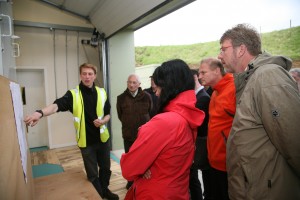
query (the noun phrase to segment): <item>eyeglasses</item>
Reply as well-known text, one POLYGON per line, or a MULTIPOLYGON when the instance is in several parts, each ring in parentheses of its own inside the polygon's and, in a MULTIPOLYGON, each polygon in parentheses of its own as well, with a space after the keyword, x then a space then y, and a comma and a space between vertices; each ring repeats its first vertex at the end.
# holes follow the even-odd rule
POLYGON ((232 47, 234 46, 228 46, 226 47, 221 47, 220 50, 220 54, 223 54, 227 48, 232 47))

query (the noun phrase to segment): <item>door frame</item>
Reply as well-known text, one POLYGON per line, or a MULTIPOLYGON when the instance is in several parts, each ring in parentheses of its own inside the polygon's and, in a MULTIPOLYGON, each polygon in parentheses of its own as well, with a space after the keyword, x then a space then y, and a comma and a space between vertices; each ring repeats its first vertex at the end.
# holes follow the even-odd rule
MULTIPOLYGON (((47 89, 45 88, 48 88, 48 84, 46 80, 48 76, 48 72, 46 68, 42 66, 16 66, 16 75, 18 71, 26 71, 26 72, 34 70, 38 70, 42 71, 43 75, 44 86, 45 96, 45 101, 46 105, 47 105, 51 104, 48 101, 49 93, 47 89)), ((47 128, 47 140, 48 146, 51 150, 52 143, 51 136, 51 131, 50 120, 47 116, 45 120, 46 120, 47 128)))

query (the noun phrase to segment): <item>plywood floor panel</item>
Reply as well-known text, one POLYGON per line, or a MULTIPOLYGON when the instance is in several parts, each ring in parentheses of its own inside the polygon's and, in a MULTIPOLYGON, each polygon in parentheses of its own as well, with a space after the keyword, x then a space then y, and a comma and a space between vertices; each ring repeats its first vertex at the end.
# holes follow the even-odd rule
POLYGON ((44 150, 46 151, 32 152, 31 153, 31 161, 32 165, 37 165, 49 163, 47 164, 56 164, 60 165, 60 162, 55 152, 56 151, 50 150, 44 150))
MULTIPOLYGON (((95 199, 101 199, 94 188, 87 179, 85 173, 84 166, 81 154, 79 148, 75 146, 60 148, 38 152, 32 152, 31 155, 32 161, 32 165, 44 164, 46 163, 55 164, 59 164, 63 167, 65 172, 58 174, 42 177, 34 179, 35 185, 35 189, 36 199, 40 200, 79 199, 85 200, 86 199, 94 200, 95 199), (78 196, 71 197, 63 196, 67 193, 73 193, 78 196), (52 194, 46 195, 44 194, 48 192, 52 194), (72 187, 68 188, 68 183, 72 187), (77 180, 80 184, 77 185, 77 180), (83 186, 79 187, 81 183, 83 186)), ((120 165, 118 163, 111 159, 111 169, 112 173, 109 187, 111 191, 119 195, 120 200, 123 200, 127 191, 125 187, 127 182, 122 176, 120 165)))
POLYGON ((38 200, 64 200, 68 199, 77 200, 97 200, 101 199, 101 198, 96 191, 90 182, 86 178, 86 176, 81 169, 77 169, 73 169, 63 173, 47 176, 36 178, 34 179, 35 187, 35 198, 38 200))

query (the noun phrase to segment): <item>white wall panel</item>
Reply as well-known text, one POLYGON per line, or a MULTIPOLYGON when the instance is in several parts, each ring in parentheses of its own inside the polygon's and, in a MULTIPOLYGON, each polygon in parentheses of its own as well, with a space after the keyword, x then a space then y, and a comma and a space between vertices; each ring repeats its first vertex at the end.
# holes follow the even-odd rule
POLYGON ((67 49, 66 45, 67 41, 67 34, 65 30, 53 30, 54 36, 54 65, 55 77, 56 93, 56 98, 63 96, 67 90, 67 70, 66 66, 67 62, 67 49))
POLYGON ((76 84, 77 86, 79 82, 79 65, 82 63, 79 63, 78 54, 79 56, 79 45, 81 45, 80 41, 78 41, 79 37, 79 33, 75 31, 69 31, 65 34, 67 34, 66 41, 67 39, 66 45, 67 49, 66 60, 67 61, 66 66, 67 75, 66 80, 67 78, 67 87, 68 89, 75 88, 76 84))
POLYGON ((111 121, 113 138, 113 142, 112 144, 113 150, 124 149, 121 128, 121 124, 117 116, 116 105, 117 96, 122 93, 127 87, 127 79, 130 74, 135 72, 135 66, 134 43, 134 32, 121 32, 113 37, 108 41, 109 57, 108 64, 109 62, 109 74, 113 74, 109 77, 110 87, 110 91, 111 113, 111 121))

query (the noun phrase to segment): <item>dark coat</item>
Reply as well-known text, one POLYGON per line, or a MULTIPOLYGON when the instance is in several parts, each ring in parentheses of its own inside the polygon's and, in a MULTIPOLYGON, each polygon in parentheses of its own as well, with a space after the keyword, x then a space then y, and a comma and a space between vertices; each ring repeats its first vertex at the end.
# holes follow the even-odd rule
POLYGON ((138 90, 137 96, 133 97, 128 89, 125 90, 122 94, 117 97, 117 109, 118 117, 122 124, 122 136, 124 140, 131 141, 135 141, 139 127, 144 124, 150 120, 150 114, 149 114, 152 108, 152 101, 150 95, 142 90, 140 87, 138 90))
POLYGON ((157 114, 159 107, 159 100, 157 95, 156 97, 155 91, 154 93, 151 87, 150 88, 144 89, 144 91, 149 93, 151 97, 153 106, 151 110, 150 115, 151 118, 155 116, 157 114))
POLYGON ((209 113, 208 108, 209 110, 210 97, 208 93, 206 92, 204 88, 203 87, 196 95, 197 100, 196 105, 197 108, 205 112, 205 117, 203 123, 198 128, 197 136, 196 141, 196 148, 194 162, 192 166, 194 168, 204 170, 209 168, 208 156, 207 147, 207 139, 208 125, 209 113))

